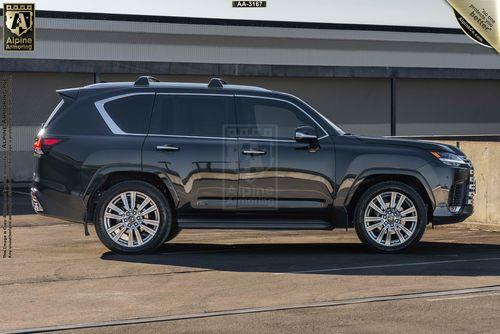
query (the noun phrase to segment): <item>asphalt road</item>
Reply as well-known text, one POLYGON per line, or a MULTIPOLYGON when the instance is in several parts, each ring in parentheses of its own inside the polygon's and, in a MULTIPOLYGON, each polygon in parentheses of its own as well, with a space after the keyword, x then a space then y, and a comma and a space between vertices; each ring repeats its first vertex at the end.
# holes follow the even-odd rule
POLYGON ((0 259, 0 332, 22 331, 61 330, 65 333, 170 333, 271 332, 276 333, 333 332, 358 333, 434 332, 447 333, 500 332, 500 233, 453 228, 428 229, 421 245, 408 254, 384 255, 370 253, 359 243, 353 231, 307 232, 220 231, 216 230, 184 231, 157 254, 145 256, 123 256, 110 253, 98 241, 92 228, 90 237, 84 237, 82 226, 33 215, 14 216, 12 259, 0 259))

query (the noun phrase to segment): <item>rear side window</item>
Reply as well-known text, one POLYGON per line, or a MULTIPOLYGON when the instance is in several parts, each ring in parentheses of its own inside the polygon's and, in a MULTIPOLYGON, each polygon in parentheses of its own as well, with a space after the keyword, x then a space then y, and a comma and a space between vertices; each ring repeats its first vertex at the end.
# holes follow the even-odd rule
POLYGON ((109 116, 123 132, 128 133, 146 134, 147 119, 153 107, 154 94, 141 94, 139 95, 131 95, 115 99, 105 103, 104 108, 109 116))
POLYGON ((68 135, 102 135, 110 133, 103 120, 95 108, 93 101, 85 100, 64 100, 64 102, 56 112, 51 115, 45 123, 46 130, 48 133, 68 135))
POLYGON ((229 128, 235 124, 235 119, 232 96, 175 95, 164 95, 158 94, 156 100, 157 101, 151 122, 150 134, 180 135, 214 137, 227 137, 231 136, 229 128))

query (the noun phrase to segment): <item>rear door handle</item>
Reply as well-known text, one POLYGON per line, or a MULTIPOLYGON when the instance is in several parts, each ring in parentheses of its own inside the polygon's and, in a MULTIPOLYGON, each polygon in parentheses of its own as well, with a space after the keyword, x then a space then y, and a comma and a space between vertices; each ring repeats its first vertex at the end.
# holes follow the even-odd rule
POLYGON ((250 149, 248 150, 243 150, 243 152, 242 153, 246 155, 265 155, 266 153, 265 151, 250 149))
POLYGON ((156 150, 161 151, 179 151, 179 147, 174 146, 166 144, 167 145, 164 145, 156 146, 156 150))

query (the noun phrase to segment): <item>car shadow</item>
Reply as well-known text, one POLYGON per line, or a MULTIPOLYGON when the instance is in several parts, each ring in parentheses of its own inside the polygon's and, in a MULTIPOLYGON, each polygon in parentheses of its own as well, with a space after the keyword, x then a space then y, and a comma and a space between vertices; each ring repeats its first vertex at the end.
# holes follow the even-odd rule
POLYGON ((157 254, 143 255, 122 255, 108 252, 101 255, 103 260, 190 268, 194 270, 210 270, 232 272, 252 272, 275 273, 338 275, 445 276, 500 276, 500 245, 492 244, 476 244, 437 242, 421 242, 417 247, 405 253, 397 254, 377 254, 369 251, 361 243, 336 243, 233 244, 181 243, 167 243, 157 254))

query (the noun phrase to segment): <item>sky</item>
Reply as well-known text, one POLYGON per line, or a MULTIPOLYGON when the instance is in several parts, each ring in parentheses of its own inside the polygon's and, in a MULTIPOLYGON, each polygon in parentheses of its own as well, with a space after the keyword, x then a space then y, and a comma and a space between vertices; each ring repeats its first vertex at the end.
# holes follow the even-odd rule
POLYGON ((216 18, 313 22, 366 24, 412 26, 457 28, 458 26, 451 9, 445 0, 267 0, 267 8, 232 8, 232 0, 88 0, 34 0, 37 10, 47 10, 128 14, 216 18))

